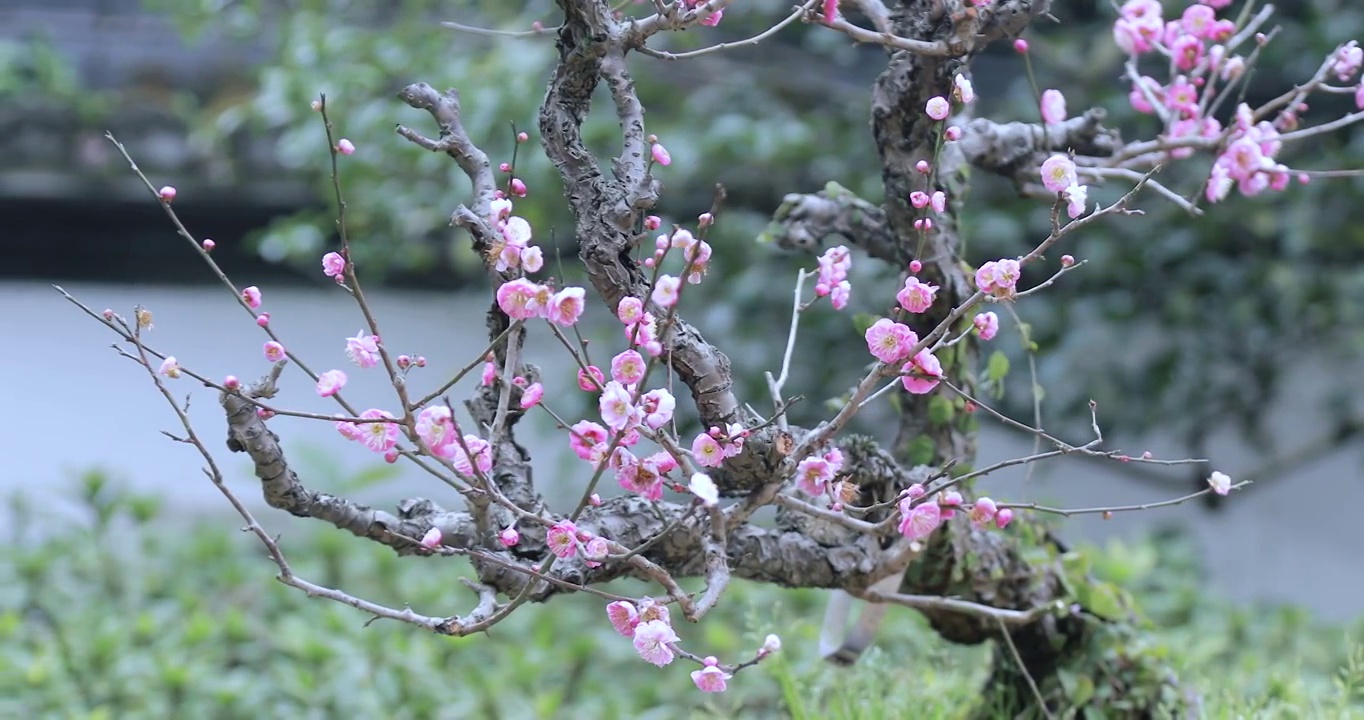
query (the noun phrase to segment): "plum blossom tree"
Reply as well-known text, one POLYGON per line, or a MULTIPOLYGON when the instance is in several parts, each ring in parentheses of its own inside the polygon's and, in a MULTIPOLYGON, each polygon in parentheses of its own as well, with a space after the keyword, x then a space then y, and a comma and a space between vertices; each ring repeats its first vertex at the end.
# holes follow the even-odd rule
POLYGON ((460 94, 414 82, 397 96, 432 117, 438 135, 400 125, 397 132, 420 148, 450 156, 472 182, 472 198, 450 216, 483 258, 491 283, 487 343, 457 375, 418 397, 425 357, 393 354, 365 297, 351 249, 339 176, 345 157, 365 150, 337 134, 325 97, 317 101, 330 149, 340 247, 321 258, 321 271, 356 300, 364 327, 337 331, 354 372, 386 373, 395 394, 390 408, 358 408, 345 399, 345 370, 314 371, 272 326, 260 287, 237 288, 173 211, 176 190, 147 183, 148 192, 264 333, 269 373, 257 383, 205 377, 149 343, 152 311, 138 307, 130 319, 71 300, 122 338, 121 353, 142 366, 184 425, 180 439, 202 452, 208 475, 268 550, 285 585, 446 636, 484 632, 526 604, 577 591, 599 596, 608 622, 654 666, 688 662, 697 689, 716 693, 781 647, 775 634, 746 658, 719 659, 688 647, 676 631, 676 618, 697 623, 720 601, 731 578, 835 590, 824 638, 829 659, 851 663, 866 646, 886 605, 913 607, 947 640, 998 647, 982 707, 1037 717, 1097 706, 1132 718, 1191 711, 1198 698, 1145 649, 1120 592, 1092 580, 1034 514, 1110 513, 1154 508, 1242 486, 1211 469, 1206 491, 1140 506, 1069 509, 1008 502, 985 495, 984 479, 1002 468, 1074 454, 1133 463, 1195 463, 1105 448, 1098 408, 1091 403, 1092 439, 1071 442, 1004 416, 980 392, 979 349, 1000 331, 996 308, 1022 302, 1086 266, 1059 248, 1092 224, 1139 214, 1138 199, 1174 203, 1192 214, 1237 192, 1247 198, 1311 178, 1275 160, 1283 145, 1359 121, 1364 111, 1309 124, 1304 101, 1314 93, 1349 93, 1364 107, 1360 48, 1343 44, 1294 90, 1254 108, 1235 100, 1271 33, 1262 33, 1272 10, 1226 15, 1228 0, 1203 0, 1170 17, 1156 0, 1123 3, 1113 37, 1126 54, 1132 104, 1158 121, 1152 138, 1125 143, 1095 108, 1068 117, 1066 95, 1051 88, 1038 97, 1039 122, 972 118, 971 59, 993 41, 1029 51, 1020 34, 1050 7, 1045 0, 809 0, 747 44, 756 44, 794 22, 812 23, 886 50, 886 66, 871 89, 871 131, 880 156, 885 197, 869 202, 839 187, 788 196, 764 236, 779 247, 816 256, 815 268, 798 274, 782 366, 767 377, 770 399, 736 397, 730 360, 680 309, 706 280, 712 257, 706 229, 721 221, 720 202, 691 226, 662 227, 660 174, 674 157, 646 128, 629 63, 662 55, 649 44, 658 35, 718 24, 732 0, 681 0, 613 6, 604 0, 559 0, 558 54, 539 115, 540 147, 561 176, 590 290, 544 276, 544 252, 515 203, 529 192, 512 158, 497 168, 462 126, 460 94), (251 457, 267 504, 411 555, 461 556, 471 561, 475 577, 462 579, 475 598, 466 612, 429 615, 380 605, 295 575, 277 541, 228 489, 218 462, 168 388, 185 377, 217 390, 229 427, 228 449, 251 457), (277 414, 322 420, 390 462, 409 461, 461 494, 465 506, 450 510, 422 497, 403 500, 391 513, 311 489, 287 462, 285 443, 267 424, 277 414), (883 314, 829 358, 866 368, 829 416, 811 428, 789 422, 786 382, 804 312, 844 310, 855 290, 848 275, 853 262, 873 262, 903 279, 897 295, 873 299, 883 314), (1020 257, 979 258, 963 250, 961 221, 970 169, 1000 175, 1052 208, 1051 232, 1020 257), (516 426, 531 411, 549 413, 582 465, 582 492, 576 503, 543 496, 516 426), (1047 449, 987 467, 974 467, 975 429, 982 416, 1031 431, 1047 449), (621 128, 619 153, 606 163, 581 135, 597 88, 604 85, 621 128), (609 312, 621 331, 606 363, 568 335, 587 312, 609 312), (597 400, 593 418, 562 417, 545 399, 545 386, 572 377, 597 400), (293 411, 271 402, 284 382, 310 383, 340 408, 335 416, 293 411), (564 366, 546 374, 521 358, 528 332, 547 332, 563 342, 564 366), (889 405, 899 426, 885 442, 851 432, 858 414, 877 401, 889 405), (1203 187, 1166 187, 1155 175, 1167 164, 1212 158, 1203 187), (627 576, 651 583, 651 595, 625 598, 597 586, 627 576), (446 395, 457 381, 479 370, 480 385, 458 408, 446 395), (679 382, 703 431, 679 432, 682 403, 671 381, 679 382), (870 603, 846 638, 843 617, 854 599, 870 603), (1107 203, 1092 200, 1091 186, 1122 185, 1107 203), (597 491, 612 480, 624 493, 605 499, 597 491), (766 507, 776 507, 775 521, 754 520, 766 507), (701 578, 697 593, 682 588, 686 578, 701 578), (1024 282, 1030 266, 1044 279, 1024 282))

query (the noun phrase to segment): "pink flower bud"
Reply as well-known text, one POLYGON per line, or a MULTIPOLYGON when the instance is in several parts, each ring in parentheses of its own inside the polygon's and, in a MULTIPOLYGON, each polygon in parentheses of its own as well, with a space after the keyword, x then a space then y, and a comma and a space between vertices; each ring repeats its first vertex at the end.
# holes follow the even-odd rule
POLYGON ((516 138, 516 142, 520 143, 528 141, 528 134, 523 131, 517 133, 516 138))
POLYGON ((519 534, 513 525, 506 528, 501 531, 498 536, 499 542, 505 547, 511 547, 516 546, 519 542, 519 534))
POLYGON ((592 365, 583 370, 578 370, 577 380, 579 388, 588 392, 596 391, 605 386, 605 381, 603 371, 596 366, 592 365))
POLYGON ((594 507, 598 507, 603 503, 598 493, 592 493, 589 498, 589 504, 594 507))
POLYGON ((176 188, 172 186, 164 186, 157 192, 162 201, 166 203, 173 201, 177 194, 176 188))
POLYGON ((227 375, 223 382, 223 386, 230 390, 237 390, 240 386, 240 381, 235 375, 227 375))
POLYGON ((257 316, 256 321, 257 325, 263 328, 269 326, 270 316, 268 312, 264 312, 257 316))
POLYGON ((265 343, 263 347, 263 352, 267 360, 272 363, 282 361, 287 357, 284 346, 280 343, 272 340, 265 343))
POLYGON ((927 193, 920 191, 914 191, 910 193, 909 198, 912 206, 917 209, 921 209, 929 204, 929 197, 927 193))
POLYGON ((310 104, 310 109, 316 112, 322 110, 322 104, 320 100, 314 99, 310 104))
POLYGON ((925 231, 925 232, 931 230, 933 226, 933 221, 929 218, 922 218, 915 220, 914 225, 916 230, 925 231))
POLYGON ((250 286, 243 289, 241 295, 242 299, 252 310, 260 307, 262 300, 262 294, 258 287, 254 286, 250 286))
POLYGON ((1075 264, 1075 260, 1072 255, 1066 254, 1061 257, 1060 260, 1062 267, 1070 267, 1075 264))
POLYGON ((522 409, 529 409, 539 404, 544 394, 544 390, 541 383, 536 382, 527 387, 522 394, 520 405, 522 409))
POLYGON ((994 520, 997 528, 1002 530, 1006 528, 1013 518, 1013 511, 1009 508, 1004 508, 998 510, 994 517, 994 520))
POLYGON ((397 365, 400 369, 408 369, 412 364, 412 359, 408 356, 404 354, 397 357, 395 361, 397 365))
POLYGON ((914 259, 909 264, 909 268, 910 272, 915 274, 919 273, 922 269, 922 264, 920 260, 914 259))
POLYGON ((211 239, 205 239, 201 242, 204 252, 210 252, 216 247, 216 243, 211 239))
POLYGON ((275 416, 277 414, 275 412, 265 408, 257 408, 256 413, 259 419, 263 420, 261 421, 267 420, 275 416))
POLYGON ((414 360, 414 365, 419 368, 423 368, 427 366, 427 361, 424 356, 418 355, 414 360))
POLYGON ((935 212, 941 213, 945 211, 946 197, 944 191, 935 191, 930 197, 930 205, 935 212))
POLYGON ((103 318, 107 321, 111 321, 115 318, 115 313, 111 310, 113 309, 106 308, 101 314, 103 318))
POLYGON ((344 155, 348 156, 354 153, 356 148, 352 142, 345 138, 341 138, 337 144, 337 151, 344 155))
POLYGON ((916 171, 922 174, 928 174, 931 170, 931 166, 929 162, 925 160, 921 160, 916 163, 915 167, 916 171))
POLYGON ((923 497, 926 493, 925 487, 920 483, 914 483, 904 491, 905 496, 911 499, 911 500, 923 497))
POLYGON ((658 216, 652 215, 648 215, 644 220, 643 224, 645 229, 650 231, 658 229, 661 225, 661 220, 658 216))
POLYGON ((959 140, 962 135, 961 127, 953 125, 948 127, 944 132, 944 136, 947 141, 952 142, 959 140))
POLYGON ((509 162, 502 162, 499 166, 500 172, 507 173, 511 172, 512 168, 509 162))
POLYGON ((391 464, 395 464, 399 458, 400 454, 397 448, 390 448, 383 456, 386 463, 391 464))
POLYGON ((1024 38, 1016 38, 1013 43, 1013 49, 1020 54, 1026 54, 1029 49, 1029 44, 1024 38))
POLYGON ((714 219, 713 215, 708 212, 701 214, 698 218, 698 225, 701 229, 709 226, 713 223, 714 219))
POLYGON ((440 529, 436 527, 432 527, 425 533, 420 542, 422 546, 428 549, 434 549, 440 545, 443 537, 440 529))
POLYGON ((773 633, 766 636, 763 644, 757 654, 761 657, 769 655, 779 651, 782 645, 779 637, 773 633))
POLYGON ((527 188, 524 182, 518 178, 513 178, 510 183, 510 187, 512 194, 518 197, 525 197, 527 193, 527 188))
POLYGON ((651 152, 654 162, 662 166, 668 166, 671 162, 671 157, 665 147, 659 143, 655 142, 651 148, 651 152))

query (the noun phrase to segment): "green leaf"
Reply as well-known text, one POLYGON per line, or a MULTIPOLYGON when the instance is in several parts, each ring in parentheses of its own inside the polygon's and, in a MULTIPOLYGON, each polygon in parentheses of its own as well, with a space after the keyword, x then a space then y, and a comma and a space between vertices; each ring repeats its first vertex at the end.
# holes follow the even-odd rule
POLYGON ((943 426, 948 424, 951 420, 954 413, 952 400, 944 395, 935 395, 930 400, 928 406, 928 417, 931 424, 935 426, 943 426))
POLYGON ((1007 375, 1010 369, 1010 362, 1008 357, 1002 351, 996 350, 991 355, 987 364, 986 376, 992 383, 1000 383, 1007 375))

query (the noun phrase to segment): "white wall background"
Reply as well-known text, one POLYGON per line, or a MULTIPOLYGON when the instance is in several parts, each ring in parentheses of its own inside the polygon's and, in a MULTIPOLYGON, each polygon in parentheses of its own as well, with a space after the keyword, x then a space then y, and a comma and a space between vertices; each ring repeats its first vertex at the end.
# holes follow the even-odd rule
MULTIPOLYGON (((171 442, 157 431, 178 430, 175 417, 139 367, 110 350, 114 337, 43 283, 0 282, 0 309, 19 326, 8 333, 9 351, 0 355, 0 452, 0 498, 19 491, 55 504, 81 471, 100 466, 136 489, 163 496, 171 517, 223 516, 229 509, 201 472, 201 460, 192 448, 171 442)), ((1235 601, 1289 601, 1307 606, 1325 619, 1352 619, 1364 614, 1364 521, 1364 483, 1357 454, 1342 452, 1316 458, 1231 499, 1221 513, 1209 513, 1197 503, 1103 520, 1093 516, 1066 521, 1064 537, 1101 541, 1112 536, 1134 536, 1161 523, 1179 522, 1191 529, 1206 557, 1214 590, 1235 601)), ((259 348, 266 338, 222 289, 76 284, 64 287, 97 311, 109 307, 128 316, 138 302, 154 310, 155 325, 146 342, 207 376, 253 379, 268 370, 259 348)), ((370 293, 388 346, 396 351, 425 355, 432 363, 411 380, 418 393, 428 392, 485 346, 482 297, 429 293, 370 293)), ((341 291, 267 290, 264 305, 287 345, 320 371, 339 366, 352 377, 345 395, 360 408, 388 406, 382 371, 361 371, 346 363, 343 340, 363 325, 351 299, 341 291)), ((1062 458, 1037 467, 1028 481, 1021 467, 994 475, 985 489, 998 500, 1044 500, 1069 507, 1153 502, 1189 492, 1187 480, 1165 489, 1131 479, 1120 467, 1062 458)), ((260 518, 271 531, 287 531, 295 519, 263 506, 247 459, 224 451, 225 424, 211 392, 184 378, 172 387, 193 397, 189 412, 238 493, 262 510, 260 518)), ((328 423, 277 417, 270 426, 283 437, 296 469, 317 489, 329 490, 325 478, 307 478, 309 451, 324 453, 344 468, 369 468, 378 458, 357 444, 342 442, 328 423)), ((1302 372, 1302 392, 1270 411, 1276 439, 1290 448, 1322 431, 1312 413, 1317 395, 1338 383, 1329 372, 1302 372)), ((567 442, 536 414, 534 423, 519 435, 535 454, 537 479, 551 496, 581 478, 561 475, 567 442)), ((453 490, 407 469, 398 480, 361 492, 360 498, 388 508, 401 497, 421 495, 458 507, 453 490)), ((980 465, 1032 452, 1031 439, 988 427, 982 432, 980 465)), ((336 407, 318 398, 302 373, 287 370, 278 403, 296 409, 332 413, 336 407)), ((1231 437, 1220 437, 1210 451, 1232 478, 1253 470, 1263 459, 1231 437)), ((1174 452, 1157 438, 1109 438, 1108 447, 1167 456, 1174 452)), ((543 368, 555 367, 555 342, 543 333, 532 333, 527 354, 543 368)), ((455 403, 467 396, 468 380, 450 393, 455 403)))

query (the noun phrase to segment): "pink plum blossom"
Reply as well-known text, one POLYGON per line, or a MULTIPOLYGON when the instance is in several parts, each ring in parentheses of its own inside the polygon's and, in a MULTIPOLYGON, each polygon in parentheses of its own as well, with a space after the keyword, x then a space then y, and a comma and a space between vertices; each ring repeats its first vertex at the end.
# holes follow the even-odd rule
POLYGON ((320 397, 330 397, 334 395, 343 388, 347 381, 346 373, 338 369, 334 369, 325 372, 320 375, 315 389, 320 397))
POLYGON ((609 541, 602 537, 598 536, 588 541, 583 548, 583 552, 589 567, 599 567, 609 554, 610 546, 609 541))
POLYGON ((658 278, 650 298, 661 307, 672 307, 677 303, 680 295, 681 279, 670 275, 663 275, 658 278))
MULTIPOLYGON (((393 422, 372 422, 370 423, 356 423, 360 431, 360 441, 373 451, 377 453, 383 453, 393 448, 396 444, 399 437, 399 426, 393 422)), ((379 419, 392 420, 393 416, 386 411, 375 409, 369 409, 359 414, 361 419, 379 419)))
POLYGON ((349 156, 354 153, 356 149, 352 141, 342 137, 337 144, 337 150, 343 155, 349 156))
POLYGON ((1232 484, 1231 479, 1228 475, 1218 471, 1214 471, 1208 479, 1208 483, 1210 487, 1216 494, 1226 496, 1229 492, 1232 484))
POLYGON ((163 360, 159 367, 158 372, 162 375, 171 379, 177 379, 181 377, 182 371, 181 367, 178 363, 177 359, 173 356, 166 356, 163 360))
POLYGON ((454 440, 454 429, 449 408, 444 405, 433 405, 425 408, 419 412, 415 424, 415 432, 424 445, 438 456, 449 457, 450 453, 448 447, 454 440))
POLYGON ((619 634, 626 637, 633 637, 635 628, 639 621, 639 614, 634 604, 622 600, 610 602, 607 606, 607 614, 612 625, 619 634))
POLYGON ((691 493, 701 500, 703 505, 712 507, 718 504, 718 488, 708 474, 698 472, 692 475, 688 487, 691 493))
POLYGON ((1353 76, 1359 72, 1364 62, 1364 50, 1351 41, 1336 54, 1332 68, 1338 80, 1342 82, 1348 82, 1353 76))
POLYGON ((941 509, 937 503, 931 502, 924 502, 909 508, 907 501, 902 501, 900 507, 902 518, 897 530, 906 538, 912 541, 921 541, 927 538, 940 525, 942 518, 941 509))
POLYGON ((570 436, 570 446, 578 457, 585 460, 590 458, 594 446, 607 440, 608 432, 605 428, 594 422, 583 420, 572 426, 570 436))
POLYGON ((573 522, 566 520, 562 520, 549 528, 546 537, 546 543, 550 551, 559 558, 566 559, 574 556, 578 550, 577 529, 573 522))
POLYGON ((250 286, 243 289, 241 295, 244 302, 252 309, 258 309, 262 302, 262 294, 258 287, 254 286, 250 286))
POLYGON ((1074 219, 1079 217, 1084 214, 1087 203, 1087 186, 1083 185, 1071 185, 1064 190, 1062 194, 1067 203, 1067 214, 1069 218, 1074 219))
POLYGON ((817 497, 823 494, 837 473, 837 466, 824 457, 818 456, 804 458, 798 465, 796 472, 796 487, 808 495, 817 497))
POLYGON ((866 332, 865 336, 869 351, 875 357, 882 362, 893 363, 904 359, 912 348, 918 341, 918 337, 909 327, 886 318, 880 318, 866 332))
POLYGON ((925 112, 931 119, 940 121, 946 118, 950 112, 950 105, 948 101, 941 96, 934 96, 927 101, 925 108, 925 112))
POLYGON ((601 369, 594 365, 590 365, 583 369, 578 370, 577 381, 578 387, 582 390, 590 392, 599 390, 605 385, 605 377, 601 369))
POLYGON ((263 347, 263 352, 266 359, 270 362, 279 362, 285 359, 286 355, 284 346, 280 343, 272 340, 265 343, 263 347))
POLYGON ((327 252, 322 259, 322 266, 325 275, 334 279, 338 282, 344 281, 344 275, 346 267, 346 261, 339 253, 333 252, 327 252))
POLYGON ((732 676, 719 668, 717 659, 713 657, 706 657, 703 666, 700 670, 692 671, 690 674, 696 687, 703 692, 712 693, 724 692, 727 687, 727 682, 732 676))
POLYGON ((643 307, 643 302, 638 298, 631 296, 627 296, 618 303, 616 314, 621 323, 628 326, 636 324, 642 321, 645 314, 643 307))
POLYGON ((173 201, 177 194, 176 188, 172 186, 164 186, 158 191, 158 195, 162 201, 168 204, 173 201))
POLYGON ((580 287, 569 287, 561 290, 553 295, 550 301, 547 316, 549 321, 559 326, 571 326, 577 323, 582 314, 585 307, 585 290, 580 287))
POLYGON ((662 166, 667 166, 671 164, 671 158, 670 154, 664 146, 660 143, 653 143, 651 149, 651 154, 654 162, 662 166))
POLYGON ((518 278, 505 283, 498 288, 496 297, 499 308, 512 319, 521 320, 529 319, 536 316, 535 298, 541 287, 526 278, 518 278))
POLYGON ((972 103, 976 97, 971 80, 963 74, 959 73, 953 77, 953 88, 952 92, 953 98, 964 105, 972 103))
POLYGON ((984 312, 976 315, 973 320, 973 325, 976 331, 982 340, 989 341, 995 337, 999 329, 999 319, 995 312, 984 312))
POLYGON ((520 405, 522 409, 529 409, 539 404, 544 394, 544 389, 541 383, 537 382, 531 384, 523 390, 520 405))
POLYGON ((934 301, 938 286, 922 282, 916 276, 911 276, 906 279, 903 287, 897 294, 897 300, 901 307, 912 313, 923 313, 931 307, 934 301))
POLYGON ((724 458, 724 452, 718 441, 708 433, 699 433, 693 442, 691 450, 696 463, 704 467, 720 467, 724 458))
POLYGON ((1050 125, 1059 124, 1067 118, 1067 107, 1065 97, 1058 89, 1048 89, 1042 92, 1040 103, 1041 115, 1044 123, 1050 125))
POLYGON ((603 420, 609 428, 618 431, 623 431, 630 428, 640 420, 638 409, 633 406, 631 394, 619 381, 614 380, 607 383, 599 401, 599 410, 603 420))
POLYGON ((440 529, 433 526, 423 536, 420 542, 421 546, 428 549, 434 549, 440 546, 443 537, 440 529))
POLYGON ((968 514, 968 517, 972 526, 977 529, 987 529, 994 519, 998 511, 996 503, 991 499, 987 497, 981 497, 974 502, 968 514))
POLYGON ((641 621, 634 629, 633 643, 636 650, 644 660, 660 667, 666 666, 674 660, 674 654, 669 645, 677 642, 681 639, 676 635, 670 624, 661 620, 641 621))
POLYGON ((653 430, 658 430, 671 421, 676 404, 675 398, 668 390, 659 388, 648 392, 640 397, 639 405, 644 414, 643 423, 653 430))
POLYGON ((1041 176, 1044 187, 1050 192, 1059 193, 1063 191, 1068 187, 1078 184, 1078 179, 1074 162, 1066 155, 1054 154, 1041 164, 1041 176))
POLYGON ((635 350, 629 349, 618 354, 612 359, 611 370, 613 379, 624 385, 632 385, 641 381, 644 377, 646 366, 644 358, 635 350))
POLYGON ((373 335, 366 336, 362 328, 356 336, 347 338, 345 353, 354 364, 363 369, 375 367, 379 362, 381 358, 378 347, 378 337, 373 335))
POLYGON ((904 388, 911 394, 925 394, 933 390, 938 384, 942 375, 942 370, 940 362, 932 353, 925 349, 916 354, 912 360, 904 365, 901 370, 904 374, 901 379, 904 388))

